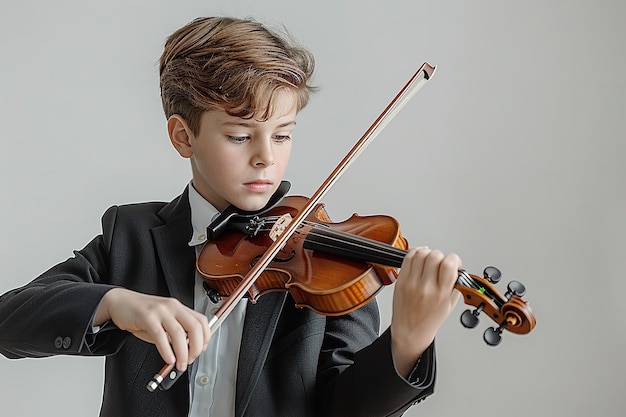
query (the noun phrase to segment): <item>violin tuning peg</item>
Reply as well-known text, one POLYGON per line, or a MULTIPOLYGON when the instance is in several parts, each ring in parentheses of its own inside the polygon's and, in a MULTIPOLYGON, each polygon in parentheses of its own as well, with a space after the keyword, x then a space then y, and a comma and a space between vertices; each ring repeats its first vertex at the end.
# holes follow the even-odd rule
POLYGON ((463 326, 467 328, 473 328, 477 326, 480 321, 478 317, 483 310, 484 304, 481 303, 474 311, 469 310, 465 310, 460 319, 463 326))
POLYGON ((490 346, 497 346, 501 341, 501 334, 503 330, 502 326, 497 328, 491 327, 484 332, 483 337, 484 341, 490 346))
POLYGON ((483 274, 484 278, 488 281, 492 283, 498 283, 501 279, 501 272, 498 268, 491 266, 489 266, 484 269, 483 274))
POLYGON ((525 295, 526 291, 525 287, 521 282, 517 281, 511 281, 507 286, 508 291, 506 292, 504 296, 508 299, 515 295, 521 297, 525 295))
POLYGON ((463 326, 467 328, 473 328, 477 326, 480 320, 478 316, 480 314, 475 312, 477 311, 475 309, 473 313, 471 310, 467 309, 462 314, 460 319, 463 326))

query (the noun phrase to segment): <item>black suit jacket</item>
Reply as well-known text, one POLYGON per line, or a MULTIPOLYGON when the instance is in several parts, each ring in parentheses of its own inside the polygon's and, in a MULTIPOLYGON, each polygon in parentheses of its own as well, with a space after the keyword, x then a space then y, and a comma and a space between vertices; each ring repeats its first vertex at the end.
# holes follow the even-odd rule
MULTIPOLYGON (((147 392, 146 384, 164 364, 155 347, 109 324, 95 335, 90 332, 92 318, 104 294, 111 288, 119 286, 146 293, 174 297, 193 308, 195 251, 187 243, 192 233, 187 190, 171 203, 156 202, 110 207, 102 218, 103 232, 70 259, 52 268, 27 285, 0 296, 0 352, 8 358, 41 357, 60 354, 77 355, 106 355, 105 380, 101 416, 187 416, 189 407, 189 382, 184 376, 168 391, 147 392)), ((237 377, 235 416, 244 416, 399 416, 408 408, 433 392, 435 373, 434 347, 430 347, 417 364, 408 382, 396 374, 391 355, 389 330, 378 337, 379 317, 375 300, 353 313, 339 317, 325 317, 306 309, 296 309, 288 293, 270 293, 247 307, 237 377)))

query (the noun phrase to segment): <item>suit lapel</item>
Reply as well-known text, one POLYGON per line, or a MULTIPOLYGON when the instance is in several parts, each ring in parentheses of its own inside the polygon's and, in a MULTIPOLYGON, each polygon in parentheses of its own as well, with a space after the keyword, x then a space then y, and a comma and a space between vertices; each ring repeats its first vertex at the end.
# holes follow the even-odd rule
POLYGON ((187 189, 180 197, 164 207, 158 214, 164 221, 164 224, 152 229, 152 233, 164 276, 170 295, 176 298, 189 307, 193 309, 193 295, 195 267, 195 249, 189 246, 188 242, 192 234, 191 217, 187 189))
POLYGON ((238 365, 235 410, 235 417, 241 417, 247 408, 254 388, 262 370, 270 347, 280 314, 286 298, 286 292, 270 293, 260 297, 256 304, 251 304, 247 306, 238 365))

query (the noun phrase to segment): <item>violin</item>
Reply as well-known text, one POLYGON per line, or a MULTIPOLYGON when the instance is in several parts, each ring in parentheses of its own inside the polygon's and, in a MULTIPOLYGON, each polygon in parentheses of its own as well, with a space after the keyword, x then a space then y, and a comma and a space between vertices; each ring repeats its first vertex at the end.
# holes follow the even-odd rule
MULTIPOLYGON (((288 291, 299 308, 308 308, 322 315, 331 316, 343 315, 355 310, 370 302, 383 287, 394 283, 409 245, 401 233, 398 221, 393 217, 384 215, 362 216, 355 214, 343 222, 332 223, 323 203, 318 203, 313 211, 289 238, 286 243, 247 292, 247 296, 252 303, 267 292, 288 291)), ((308 198, 301 196, 287 196, 269 210, 256 215, 237 214, 229 216, 227 230, 218 217, 208 228, 208 235, 214 237, 204 245, 195 265, 205 281, 205 288, 212 299, 217 302, 222 297, 230 297, 240 285, 244 277, 273 242, 276 235, 308 202, 308 198)), ((461 317, 462 324, 470 329, 479 323, 479 314, 484 311, 497 324, 498 328, 488 328, 484 335, 485 343, 494 346, 499 344, 503 330, 519 334, 529 333, 535 326, 536 320, 528 303, 521 298, 525 293, 524 285, 517 281, 511 281, 505 294, 498 292, 494 286, 501 278, 501 272, 493 266, 487 266, 480 277, 460 270, 455 287, 464 295, 464 303, 476 307, 473 311, 466 310, 461 317)))
MULTIPOLYGON (((241 299, 247 298, 253 303, 264 294, 277 291, 288 291, 299 308, 308 308, 322 315, 333 316, 347 314, 370 302, 383 287, 394 283, 409 246, 402 234, 397 220, 387 215, 361 216, 355 214, 344 222, 333 223, 320 199, 407 100, 434 74, 435 68, 425 62, 311 197, 285 196, 291 185, 284 180, 264 208, 255 212, 242 211, 232 206, 223 211, 207 228, 207 239, 196 261, 196 268, 203 277, 205 289, 212 301, 225 300, 209 320, 211 333, 221 324, 241 299)), ((501 279, 501 272, 493 266, 487 266, 482 277, 460 270, 455 286, 462 294, 464 303, 476 308, 462 313, 461 322, 467 328, 475 328, 483 311, 498 325, 486 330, 483 336, 486 343, 492 346, 499 345, 504 330, 519 334, 529 333, 536 325, 534 313, 523 297, 526 289, 519 281, 511 281, 504 296, 493 286, 501 279)), ((172 364, 167 364, 146 384, 149 391, 169 389, 182 373, 172 364)))

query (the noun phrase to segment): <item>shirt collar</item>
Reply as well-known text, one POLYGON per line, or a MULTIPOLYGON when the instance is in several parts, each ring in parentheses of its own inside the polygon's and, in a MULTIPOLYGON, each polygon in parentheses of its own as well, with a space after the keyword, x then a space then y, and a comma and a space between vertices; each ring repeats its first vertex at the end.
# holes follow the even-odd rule
POLYGON ((207 240, 206 233, 206 228, 217 215, 219 215, 219 211, 205 199, 200 194, 194 187, 192 182, 190 182, 188 187, 189 191, 188 193, 191 212, 191 220, 193 231, 189 246, 195 246, 203 243, 207 240))

